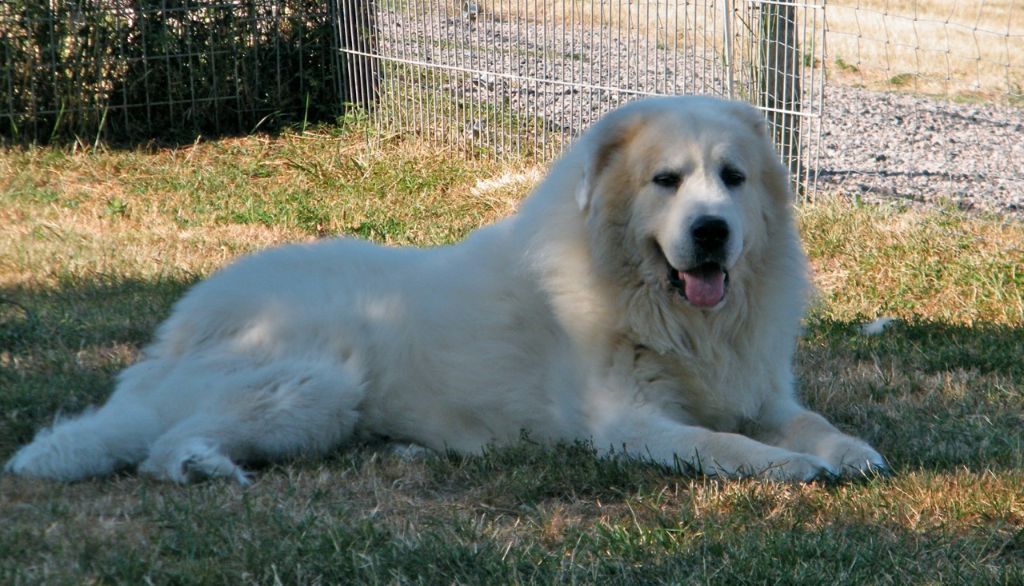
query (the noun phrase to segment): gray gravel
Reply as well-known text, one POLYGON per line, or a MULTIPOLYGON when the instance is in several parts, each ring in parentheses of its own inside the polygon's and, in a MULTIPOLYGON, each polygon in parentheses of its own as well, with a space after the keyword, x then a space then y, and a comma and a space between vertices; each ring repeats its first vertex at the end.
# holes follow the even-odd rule
POLYGON ((818 188, 823 193, 836 192, 870 201, 888 200, 953 205, 966 209, 985 209, 1024 218, 1024 110, 977 103, 961 104, 915 96, 876 92, 841 86, 829 86, 826 92, 819 163, 818 188))
MULTIPOLYGON (((725 94, 719 57, 701 46, 687 49, 657 46, 606 28, 539 28, 479 15, 470 20, 457 12, 410 15, 379 11, 380 51, 394 58, 441 66, 442 76, 427 77, 429 83, 454 96, 457 103, 493 104, 540 117, 545 129, 571 138, 604 112, 635 95, 619 93, 609 88, 628 88, 636 92, 725 94), (564 83, 529 81, 520 78, 558 80, 564 83), (583 81, 602 88, 591 89, 578 85, 583 81)), ((874 202, 896 202, 913 205, 954 205, 964 209, 989 210, 1024 220, 1024 109, 981 103, 960 104, 925 97, 880 92, 829 84, 823 97, 817 188, 819 196, 833 194, 874 202)), ((468 125, 476 135, 483 123, 469 119, 468 125)))

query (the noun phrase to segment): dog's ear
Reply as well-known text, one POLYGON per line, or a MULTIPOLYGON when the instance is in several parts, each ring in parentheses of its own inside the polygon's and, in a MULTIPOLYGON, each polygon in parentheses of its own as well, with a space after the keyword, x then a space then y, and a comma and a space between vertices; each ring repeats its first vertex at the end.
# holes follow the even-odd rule
POLYGON ((586 211, 590 206, 600 175, 619 152, 640 130, 644 118, 641 112, 617 111, 607 116, 585 133, 581 140, 582 159, 581 170, 582 176, 577 186, 575 196, 580 210, 586 211))
POLYGON ((766 139, 765 142, 771 153, 771 158, 766 164, 763 174, 763 182, 767 191, 776 203, 784 206, 788 206, 793 204, 795 200, 791 179, 789 171, 786 167, 780 160, 778 154, 772 146, 770 140, 766 139))
POLYGON ((762 143, 766 152, 770 153, 763 172, 763 183, 768 192, 774 200, 781 204, 790 204, 794 200, 789 171, 783 163, 770 135, 768 123, 764 113, 745 103, 737 101, 727 102, 736 118, 747 124, 762 143))
POLYGON ((734 100, 725 101, 733 116, 747 125, 759 136, 768 136, 767 121, 763 113, 745 102, 734 100))

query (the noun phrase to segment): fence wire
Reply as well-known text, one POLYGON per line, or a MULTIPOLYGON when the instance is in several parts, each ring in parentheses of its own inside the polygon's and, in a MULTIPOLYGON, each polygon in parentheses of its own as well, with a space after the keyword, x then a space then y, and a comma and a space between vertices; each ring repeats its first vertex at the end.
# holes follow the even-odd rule
POLYGON ((613 0, 583 3, 565 0, 340 0, 340 33, 358 101, 372 106, 381 128, 394 133, 416 132, 429 139, 491 156, 549 158, 605 112, 629 100, 648 95, 707 94, 745 98, 766 111, 781 152, 808 194, 813 192, 815 144, 822 103, 823 74, 815 70, 824 47, 822 5, 788 2, 613 0))
POLYGON ((1019 192, 1024 179, 1020 114, 1024 101, 1024 6, 1010 0, 831 0, 745 0, 197 0, 1 0, 0 5, 0 142, 193 140, 198 134, 236 133, 335 118, 350 103, 369 111, 384 134, 416 133, 447 148, 464 149, 484 156, 550 158, 604 112, 637 96, 689 93, 720 95, 748 100, 765 112, 780 152, 807 198, 818 188, 903 198, 996 196, 1023 210, 1019 192), (876 130, 896 126, 897 139, 876 130))
POLYGON ((340 111, 340 79, 332 14, 327 4, 311 0, 3 0, 0 4, 0 140, 19 142, 34 142, 72 138, 94 140, 144 140, 151 137, 190 139, 201 133, 249 132, 262 123, 269 127, 279 123, 333 117, 340 111))
POLYGON ((859 198, 906 203, 930 202, 970 209, 987 209, 1022 217, 1024 203, 1024 3, 1008 0, 915 0, 904 2, 877 0, 837 0, 828 4, 827 17, 829 88, 818 179, 819 188, 859 198))
POLYGON ((951 96, 1019 106, 1024 104, 1024 5, 1011 0, 913 0, 901 2, 882 0, 840 0, 829 3, 827 27, 831 65, 835 81, 888 91, 909 91, 921 94, 951 96))

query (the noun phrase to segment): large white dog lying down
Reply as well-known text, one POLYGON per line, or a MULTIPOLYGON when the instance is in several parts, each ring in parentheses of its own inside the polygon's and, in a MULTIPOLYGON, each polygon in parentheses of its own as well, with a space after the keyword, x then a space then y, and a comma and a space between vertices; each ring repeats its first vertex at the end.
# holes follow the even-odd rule
POLYGON ((806 262, 794 227, 787 173, 774 156, 760 114, 746 105, 701 96, 639 100, 612 113, 592 127, 555 166, 515 216, 476 232, 459 245, 430 249, 391 249, 348 239, 287 246, 249 256, 197 285, 178 303, 139 362, 121 373, 115 392, 103 407, 45 429, 5 465, 12 474, 67 480, 106 474, 133 465, 154 477, 182 482, 221 475, 248 482, 239 464, 327 452, 355 437, 378 436, 467 453, 520 439, 522 430, 538 441, 589 439, 600 453, 629 455, 671 465, 687 462, 708 475, 751 475, 804 481, 822 474, 858 474, 885 466, 879 453, 795 402, 791 362, 808 285, 806 262))

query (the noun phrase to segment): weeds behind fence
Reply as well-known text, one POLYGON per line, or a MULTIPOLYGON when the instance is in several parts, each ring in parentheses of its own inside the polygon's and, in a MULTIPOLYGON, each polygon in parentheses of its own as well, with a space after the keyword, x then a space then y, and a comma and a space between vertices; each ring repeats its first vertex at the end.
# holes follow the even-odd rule
POLYGON ((70 140, 120 142, 154 138, 191 141, 198 134, 226 134, 332 118, 340 113, 338 62, 330 14, 332 3, 304 0, 7 0, 0 4, 0 140, 19 143, 70 140))

